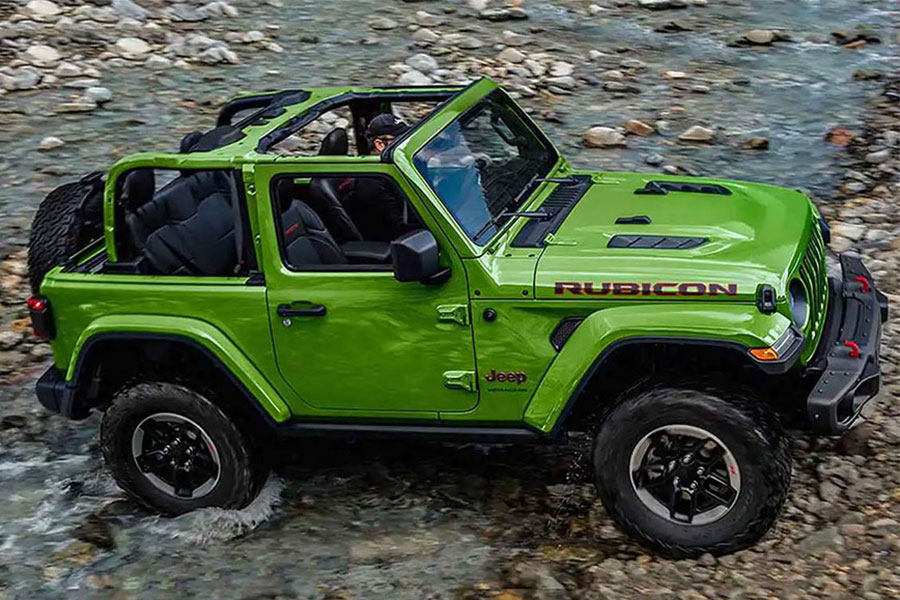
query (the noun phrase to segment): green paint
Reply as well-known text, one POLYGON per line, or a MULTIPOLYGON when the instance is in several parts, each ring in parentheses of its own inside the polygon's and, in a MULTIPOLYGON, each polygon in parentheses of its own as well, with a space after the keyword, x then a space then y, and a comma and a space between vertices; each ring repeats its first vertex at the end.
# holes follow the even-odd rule
MULTIPOLYGON (((415 151, 498 86, 485 78, 456 94, 398 145, 391 162, 356 156, 279 157, 256 152, 261 137, 327 99, 350 92, 379 93, 379 89, 313 88, 309 98, 264 124, 244 127, 244 138, 212 151, 186 154, 145 153, 126 157, 109 169, 105 193, 105 248, 111 260, 116 258, 116 187, 122 175, 135 167, 241 170, 256 253, 265 286, 247 286, 245 278, 170 277, 72 273, 55 268, 45 279, 41 290, 52 302, 58 334, 52 345, 56 364, 72 377, 80 351, 93 336, 105 333, 161 333, 181 336, 206 346, 241 381, 273 419, 282 422, 293 418, 410 419, 532 427, 545 432, 552 430, 570 396, 598 357, 614 342, 645 336, 716 339, 751 347, 770 346, 790 325, 786 288, 796 275, 819 218, 814 206, 800 192, 754 183, 640 174, 573 171, 560 157, 549 176, 591 175, 592 185, 558 230, 538 248, 514 247, 511 242, 529 220, 509 218, 490 241, 472 242, 413 165, 415 151), (450 280, 436 286, 397 282, 389 271, 292 271, 283 264, 278 247, 270 192, 273 178, 286 175, 301 184, 324 174, 379 174, 395 180, 440 245, 442 265, 451 268, 450 280), (557 294, 556 282, 589 283, 602 292, 604 282, 629 282, 650 287, 682 281, 736 286, 735 293, 710 296, 594 295, 557 294), (709 242, 690 250, 608 249, 608 241, 616 233, 706 237, 709 242), (674 192, 664 195, 634 195, 634 190, 656 179, 727 185, 732 196, 674 192), (279 305, 305 302, 326 305, 327 317, 282 319, 276 312, 279 305), (550 335, 561 319, 572 316, 587 318, 559 353, 550 345, 550 335), (760 314, 754 303, 756 287, 764 282, 775 287, 779 310, 773 315, 760 314), (650 215, 650 225, 614 225, 619 216, 650 215), (486 321, 483 313, 490 308, 497 317, 486 321)), ((524 202, 520 210, 536 210, 559 184, 541 182, 524 202)), ((806 326, 807 347, 801 361, 805 363, 814 351, 823 325, 806 326)))

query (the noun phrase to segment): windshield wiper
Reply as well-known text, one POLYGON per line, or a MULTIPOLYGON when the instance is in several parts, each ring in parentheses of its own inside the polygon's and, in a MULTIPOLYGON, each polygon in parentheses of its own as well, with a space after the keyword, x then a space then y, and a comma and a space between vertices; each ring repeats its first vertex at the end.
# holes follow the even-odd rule
MULTIPOLYGON (((554 214, 544 211, 525 211, 521 212, 511 211, 504 211, 499 214, 488 221, 472 238, 476 242, 482 236, 493 226, 497 226, 502 219, 514 217, 534 218, 545 220, 552 218, 554 214)), ((518 206, 525 195, 529 194, 534 185, 538 183, 556 183, 560 185, 566 185, 577 184, 578 180, 570 177, 562 178, 539 178, 536 173, 530 178, 526 184, 509 205, 512 206, 518 206)))
POLYGON ((543 211, 530 211, 514 212, 505 211, 490 219, 473 237, 473 241, 476 241, 492 227, 498 225, 502 219, 514 217, 533 218, 544 220, 552 218, 554 214, 543 211))

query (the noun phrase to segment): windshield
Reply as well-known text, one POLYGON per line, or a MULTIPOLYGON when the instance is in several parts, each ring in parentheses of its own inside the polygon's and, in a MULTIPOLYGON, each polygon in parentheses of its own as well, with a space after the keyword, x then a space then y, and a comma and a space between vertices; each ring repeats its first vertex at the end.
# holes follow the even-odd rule
POLYGON ((534 127, 508 97, 498 90, 489 95, 448 126, 414 155, 414 164, 471 240, 479 244, 486 243, 509 217, 500 217, 502 213, 516 211, 529 195, 523 191, 538 179, 547 175, 557 160, 557 153, 537 132, 534 127))

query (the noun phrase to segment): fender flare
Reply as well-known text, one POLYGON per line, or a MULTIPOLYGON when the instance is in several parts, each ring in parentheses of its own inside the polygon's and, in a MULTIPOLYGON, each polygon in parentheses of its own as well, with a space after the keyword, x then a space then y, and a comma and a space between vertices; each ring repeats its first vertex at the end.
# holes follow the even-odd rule
POLYGON ((240 389, 267 421, 277 423, 288 421, 291 417, 291 411, 279 393, 241 350, 220 330, 207 322, 189 318, 138 314, 132 315, 121 314, 102 317, 94 321, 83 330, 74 346, 65 376, 66 385, 74 388, 93 346, 110 339, 165 340, 186 344, 206 355, 240 389))
POLYGON ((523 419, 529 426, 546 434, 559 434, 565 419, 593 374, 614 351, 626 345, 641 343, 674 343, 716 346, 746 354, 748 348, 771 346, 791 325, 790 319, 778 313, 765 315, 746 303, 718 303, 680 302, 676 303, 650 303, 632 306, 620 306, 596 311, 588 316, 568 339, 550 366, 526 408, 523 419))

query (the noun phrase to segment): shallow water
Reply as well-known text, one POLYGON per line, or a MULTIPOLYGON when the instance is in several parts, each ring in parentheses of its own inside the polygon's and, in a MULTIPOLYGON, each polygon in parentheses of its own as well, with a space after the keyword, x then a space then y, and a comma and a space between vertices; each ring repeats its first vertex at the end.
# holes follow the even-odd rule
MULTIPOLYGON (((548 503, 546 485, 573 480, 566 467, 526 449, 486 449, 472 446, 308 445, 290 450, 299 463, 269 480, 260 499, 243 511, 206 510, 171 520, 148 515, 126 500, 102 468, 97 441, 97 417, 75 424, 44 417, 29 387, 0 389, 0 415, 23 414, 39 425, 14 444, 0 448, 0 598, 77 598, 112 594, 105 584, 129 597, 196 594, 212 597, 288 596, 324 597, 328 591, 363 598, 420 598, 431 592, 447 598, 493 574, 498 560, 541 544, 553 523, 534 523, 534 538, 510 537, 507 487, 522 486, 521 496, 532 494, 548 503), (105 552, 73 539, 73 529, 95 514, 112 537, 113 549, 105 552)), ((521 100, 528 109, 552 111, 564 121, 540 123, 577 166, 617 170, 653 170, 643 160, 653 152, 693 172, 801 187, 827 198, 840 174, 840 149, 823 142, 824 133, 833 126, 858 127, 863 99, 879 83, 852 80, 855 68, 890 69, 897 61, 897 3, 890 1, 831 0, 712 2, 708 8, 659 12, 626 11, 590 18, 572 12, 586 2, 524 2, 532 17, 528 21, 497 24, 453 17, 436 31, 475 27, 471 34, 488 41, 507 28, 525 34, 538 27, 527 53, 550 47, 560 59, 576 64, 575 74, 598 75, 629 57, 646 62, 636 81, 643 93, 618 98, 598 87, 583 86, 569 97, 521 100), (672 121, 672 133, 643 139, 631 136, 626 149, 598 150, 581 147, 581 133, 591 125, 619 125, 629 118, 672 121), (789 29, 799 41, 760 49, 727 47, 731 35, 756 27, 789 29), (883 43, 849 51, 832 43, 829 32, 857 23, 879 27, 883 43), (720 126, 725 133, 715 145, 679 146, 673 138, 693 123, 720 126), (710 88, 708 94, 674 94, 660 72, 679 69, 710 88), (687 20, 696 31, 676 34, 656 33, 654 27, 670 19, 687 20), (769 137, 769 151, 739 150, 740 142, 751 136, 769 137), (576 58, 592 48, 609 54, 593 64, 576 58)), ((324 11, 320 2, 299 1, 284 9, 237 2, 242 16, 227 23, 242 31, 279 23, 283 55, 238 48, 243 64, 154 73, 143 70, 108 70, 100 83, 114 91, 113 103, 88 115, 56 115, 52 109, 70 93, 69 89, 0 96, 0 234, 17 239, 43 195, 68 177, 104 167, 125 154, 145 149, 174 149, 184 132, 211 126, 216 109, 202 104, 223 99, 237 91, 325 84, 390 82, 387 66, 415 52, 403 27, 383 33, 379 45, 358 43, 374 34, 365 24, 374 14, 403 15, 456 2, 395 5, 336 0, 324 11), (67 145, 48 153, 36 151, 42 137, 60 136, 67 145), (316 33, 319 44, 300 43, 299 33, 316 33)), ((496 52, 487 45, 475 55, 496 52)))

